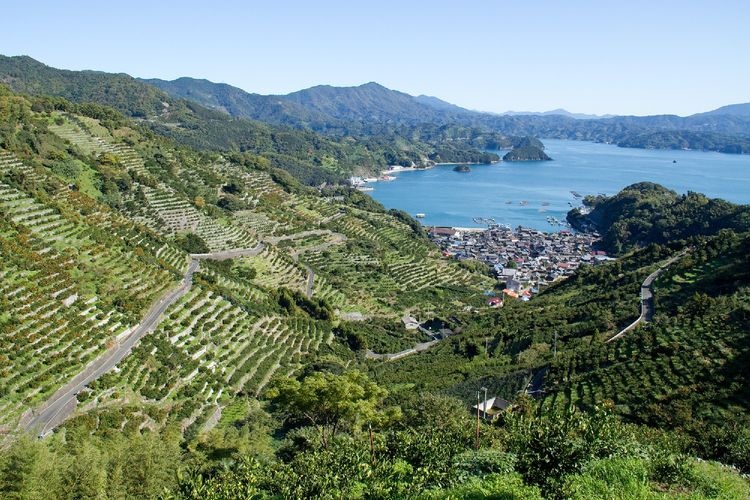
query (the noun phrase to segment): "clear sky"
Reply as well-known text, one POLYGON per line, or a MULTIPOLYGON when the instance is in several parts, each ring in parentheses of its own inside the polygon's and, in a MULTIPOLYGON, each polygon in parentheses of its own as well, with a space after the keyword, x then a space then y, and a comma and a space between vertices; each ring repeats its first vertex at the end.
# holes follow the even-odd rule
POLYGON ((750 0, 721 0, 523 1, 463 0, 233 1, 169 2, 132 0, 125 2, 7 0, 3 2, 0 54, 29 55, 53 67, 127 73, 134 76, 173 79, 184 75, 228 83, 256 93, 286 93, 319 84, 344 86, 376 81, 388 87, 416 95, 429 94, 471 109, 499 112, 509 110, 540 111, 563 107, 573 112, 628 114, 691 114, 727 104, 750 101, 750 0))

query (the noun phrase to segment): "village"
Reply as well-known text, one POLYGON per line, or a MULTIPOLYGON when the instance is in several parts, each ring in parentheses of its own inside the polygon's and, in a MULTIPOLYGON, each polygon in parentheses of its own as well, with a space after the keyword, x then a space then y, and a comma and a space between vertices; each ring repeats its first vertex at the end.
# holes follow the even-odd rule
MULTIPOLYGON (((495 225, 485 230, 465 228, 433 227, 429 229, 429 236, 441 249, 444 256, 453 257, 459 260, 474 259, 485 263, 491 267, 499 282, 505 284, 503 295, 524 300, 528 300, 551 283, 573 274, 582 264, 597 263, 612 260, 605 252, 593 249, 593 244, 600 238, 597 233, 580 233, 567 230, 556 232, 544 232, 520 226, 514 230, 508 227, 495 225)), ((502 307, 504 297, 490 297, 487 304, 494 307, 502 307)))

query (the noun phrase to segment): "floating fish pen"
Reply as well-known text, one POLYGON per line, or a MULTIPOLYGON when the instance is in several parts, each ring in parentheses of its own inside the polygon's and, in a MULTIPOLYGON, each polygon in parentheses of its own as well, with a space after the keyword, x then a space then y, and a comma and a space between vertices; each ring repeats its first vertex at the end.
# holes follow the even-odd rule
POLYGON ((474 217, 473 220, 474 223, 478 224, 491 226, 492 225, 497 225, 497 223, 494 218, 474 217))

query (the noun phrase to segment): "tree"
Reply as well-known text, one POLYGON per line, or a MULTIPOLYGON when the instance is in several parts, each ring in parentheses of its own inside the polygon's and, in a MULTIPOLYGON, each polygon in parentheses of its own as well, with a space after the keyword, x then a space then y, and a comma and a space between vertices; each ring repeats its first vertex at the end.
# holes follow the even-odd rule
POLYGON ((279 379, 267 393, 278 409, 282 408, 291 415, 307 420, 316 430, 321 440, 323 447, 327 449, 331 439, 344 427, 355 431, 360 429, 362 425, 380 421, 381 413, 378 408, 387 395, 387 391, 368 379, 367 376, 358 371, 349 371, 339 375, 328 373, 316 373, 306 377, 302 381, 286 378, 279 379))

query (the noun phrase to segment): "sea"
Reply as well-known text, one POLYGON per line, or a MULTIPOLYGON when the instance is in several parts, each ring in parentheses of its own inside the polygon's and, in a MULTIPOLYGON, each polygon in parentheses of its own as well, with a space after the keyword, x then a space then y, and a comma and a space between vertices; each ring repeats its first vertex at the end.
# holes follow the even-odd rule
MULTIPOLYGON (((544 139, 545 150, 553 161, 525 162, 503 162, 470 166, 471 172, 454 172, 454 165, 439 165, 431 169, 400 172, 395 180, 370 184, 375 190, 368 193, 387 208, 401 209, 412 215, 424 214, 420 221, 423 225, 481 228, 492 222, 512 227, 523 226, 545 231, 556 231, 567 228, 563 224, 568 210, 581 204, 581 196, 598 194, 613 195, 626 186, 643 181, 656 182, 679 193, 692 191, 742 204, 750 203, 750 155, 734 155, 711 152, 676 150, 653 150, 622 148, 615 145, 578 141, 544 139)), ((496 151, 501 158, 506 151, 496 151)))

